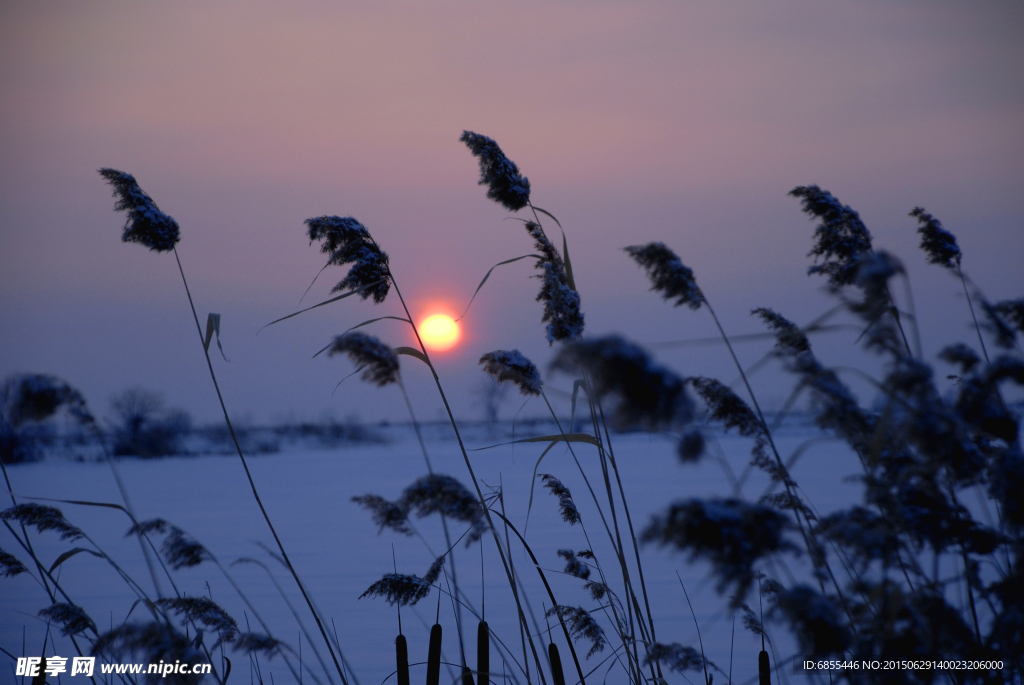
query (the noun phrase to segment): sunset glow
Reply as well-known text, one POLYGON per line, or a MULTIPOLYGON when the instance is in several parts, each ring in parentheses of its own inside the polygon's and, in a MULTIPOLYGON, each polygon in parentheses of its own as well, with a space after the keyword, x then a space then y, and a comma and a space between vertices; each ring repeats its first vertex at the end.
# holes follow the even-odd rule
POLYGON ((458 344, 462 337, 460 325, 449 316, 444 314, 434 314, 422 320, 419 326, 419 332, 425 346, 431 351, 446 351, 458 344))

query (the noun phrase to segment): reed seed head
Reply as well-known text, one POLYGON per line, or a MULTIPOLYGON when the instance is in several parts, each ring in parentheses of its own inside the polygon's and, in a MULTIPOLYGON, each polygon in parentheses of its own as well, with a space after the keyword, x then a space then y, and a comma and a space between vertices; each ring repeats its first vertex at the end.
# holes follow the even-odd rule
POLYGON ((675 503, 664 513, 655 516, 642 535, 643 540, 689 552, 691 559, 704 558, 711 562, 719 579, 718 587, 721 592, 730 585, 735 585, 737 598, 741 599, 755 578, 754 567, 761 558, 776 552, 793 548, 783 534, 790 525, 786 516, 773 508, 736 499, 715 499, 692 499, 675 503))
POLYGON ((480 173, 479 184, 488 186, 487 197, 497 202, 510 211, 517 211, 529 204, 530 188, 529 180, 521 175, 515 163, 508 159, 494 140, 485 136, 464 129, 459 141, 465 143, 475 157, 479 159, 480 173))
POLYGON ((286 645, 282 642, 263 633, 247 632, 240 634, 233 644, 235 651, 250 653, 262 653, 269 657, 280 653, 286 645))
POLYGON ((63 407, 80 423, 85 424, 95 422, 83 397, 77 390, 55 376, 39 374, 28 374, 15 376, 7 380, 0 394, 0 409, 3 413, 4 420, 16 427, 28 422, 37 422, 47 419, 63 407))
POLYGON ((329 349, 328 355, 346 354, 353 363, 357 365, 360 369, 365 368, 362 379, 375 384, 381 387, 398 381, 399 365, 397 356, 392 349, 374 337, 358 331, 351 331, 335 338, 329 349))
POLYGON ((180 230, 176 221, 171 217, 160 210, 150 196, 141 189, 132 175, 109 168, 103 168, 98 171, 112 187, 116 198, 115 211, 126 211, 127 215, 122 238, 123 242, 137 242, 156 252, 172 250, 180 239, 180 230))
POLYGON ((806 335, 800 328, 781 315, 768 308, 757 308, 752 311, 752 314, 759 316, 762 320, 776 335, 776 350, 781 354, 795 355, 810 351, 810 345, 806 335))
POLYGON ((1009 323, 1015 328, 1018 333, 1024 334, 1024 298, 1013 300, 1006 300, 998 302, 994 305, 996 311, 1009 323))
POLYGON ((156 533, 166 536, 161 548, 165 558, 172 567, 176 570, 197 565, 208 559, 212 558, 208 551, 199 543, 178 527, 160 518, 135 523, 127 532, 125 537, 151 533, 156 533))
POLYGON ((840 611, 833 599, 816 591, 807 585, 801 584, 775 595, 775 608, 785 614, 790 625, 794 627, 799 642, 804 653, 824 656, 844 652, 850 644, 851 637, 840 611))
POLYGON ((232 642, 239 633, 237 622, 220 606, 208 598, 183 596, 179 597, 157 599, 154 603, 159 606, 168 609, 188 622, 196 624, 200 624, 218 634, 218 641, 214 646, 218 645, 222 642, 232 642))
POLYGON ((414 605, 429 595, 431 586, 426 580, 413 575, 407 575, 394 573, 384 574, 381 579, 372 584, 360 597, 384 597, 389 604, 403 606, 414 605))
POLYGON ((630 246, 623 249, 640 265, 645 269, 652 284, 651 290, 661 293, 663 298, 667 300, 675 299, 675 306, 686 305, 695 310, 705 301, 702 293, 695 280, 692 270, 684 265, 675 253, 662 242, 652 242, 645 245, 630 246))
POLYGON ((985 317, 985 326, 995 339, 997 345, 1008 350, 1014 348, 1017 332, 1024 333, 1024 298, 1015 300, 1007 300, 992 304, 979 294, 975 296, 980 303, 985 317))
POLYGON ((568 623, 568 629, 571 637, 577 642, 584 639, 590 642, 591 646, 586 656, 587 659, 604 650, 607 645, 607 640, 603 629, 591 615, 588 611, 580 607, 561 605, 556 605, 546 611, 548 617, 555 616, 568 623))
POLYGON ((541 474, 537 477, 542 480, 543 485, 554 495, 559 499, 559 508, 563 521, 572 525, 580 523, 581 519, 579 513, 568 488, 556 478, 550 474, 541 474))
POLYGON ((382 251, 362 224, 352 217, 322 216, 305 220, 310 241, 322 241, 321 252, 329 255, 328 265, 352 264, 347 276, 336 284, 332 291, 357 290, 363 300, 372 296, 377 305, 384 301, 390 289, 391 280, 388 255, 382 251))
POLYGON ((536 266, 542 273, 537 276, 542 282, 541 289, 535 300, 544 303, 544 314, 541 321, 548 324, 546 329, 548 342, 552 344, 556 341, 577 339, 582 335, 584 328, 584 317, 581 311, 581 302, 579 293, 569 285, 566 268, 562 258, 550 241, 539 224, 528 221, 525 226, 527 231, 534 240, 534 246, 542 256, 536 266))
POLYGON ((655 643, 650 646, 645 657, 645 667, 655 663, 659 663, 680 674, 684 674, 688 671, 700 671, 705 668, 705 664, 713 666, 712 662, 705 660, 700 651, 692 647, 675 643, 667 644, 655 643))
POLYGON ((85 537, 84 532, 67 521, 60 510, 54 507, 33 503, 22 503, 0 512, 0 519, 7 521, 16 521, 22 525, 35 527, 39 533, 49 530, 57 532, 62 540, 73 541, 85 537))
MULTIPOLYGON (((98 636, 92 647, 92 654, 98 656, 106 656, 112 661, 140 661, 173 663, 179 661, 186 663, 197 663, 204 659, 199 651, 193 647, 193 641, 168 622, 160 621, 151 621, 146 623, 124 623, 98 636)), ((169 683, 195 683, 195 679, 190 675, 171 674, 165 681, 169 683)), ((144 682, 151 683, 160 682, 151 676, 144 682)))
POLYGON ((497 350, 485 354, 480 358, 479 362, 483 367, 484 372, 495 379, 499 383, 509 381, 518 387, 521 393, 526 396, 538 396, 542 390, 542 383, 539 372, 534 364, 517 350, 497 350))
POLYGON ((362 496, 353 497, 352 501, 357 503, 371 512, 373 521, 379 526, 379 533, 387 528, 404 535, 411 536, 413 532, 408 523, 407 513, 401 506, 376 495, 369 494, 362 496))
POLYGON ((4 550, 0 548, 0 575, 7 577, 12 577, 28 571, 22 562, 12 555, 4 550))
POLYGON ((949 363, 959 366, 962 373, 967 374, 971 373, 977 366, 982 361, 975 351, 963 343, 957 343, 944 348, 939 354, 939 358, 949 363))
POLYGON ((703 433, 697 428, 686 431, 680 440, 677 450, 678 455, 681 461, 685 463, 690 463, 698 461, 704 452, 706 442, 703 433))
POLYGON ((431 474, 418 479, 403 492, 399 504, 406 512, 413 511, 421 518, 435 513, 442 514, 447 517, 470 525, 471 529, 466 538, 467 545, 479 539, 486 530, 483 510, 479 502, 466 487, 453 477, 440 474, 431 474))
POLYGON ((82 607, 69 603, 55 603, 40 611, 39 615, 60 626, 61 634, 65 636, 80 634, 88 630, 96 631, 95 624, 82 607))
POLYGON ((558 556, 566 560, 565 573, 572 576, 586 581, 591 576, 591 571, 590 567, 583 563, 571 549, 561 549, 557 551, 558 556))
POLYGON ((943 228, 940 221, 920 207, 915 207, 909 215, 918 219, 918 232, 921 237, 920 247, 926 253, 929 263, 936 264, 948 269, 954 270, 960 265, 962 254, 957 244, 955 235, 943 228))
POLYGON ((852 284, 856 279, 859 259, 872 251, 871 235, 856 211, 842 204, 827 191, 821 189, 816 185, 798 187, 790 191, 790 195, 801 199, 803 211, 820 222, 815 231, 815 244, 809 254, 822 262, 809 267, 808 274, 824 274, 832 286, 837 287, 852 284))
POLYGON ((640 428, 659 429, 687 423, 693 416, 693 406, 685 390, 685 384, 682 378, 654 362, 643 348, 616 335, 577 341, 566 345, 558 352, 551 364, 552 369, 573 373, 588 372, 592 386, 590 390, 598 400, 611 399, 614 403, 610 417, 611 425, 621 429, 640 428))
POLYGON ((765 428, 757 417, 742 398, 735 394, 729 387, 714 379, 703 377, 693 377, 688 381, 707 405, 712 419, 723 422, 727 431, 735 427, 740 434, 746 437, 765 436, 765 428))

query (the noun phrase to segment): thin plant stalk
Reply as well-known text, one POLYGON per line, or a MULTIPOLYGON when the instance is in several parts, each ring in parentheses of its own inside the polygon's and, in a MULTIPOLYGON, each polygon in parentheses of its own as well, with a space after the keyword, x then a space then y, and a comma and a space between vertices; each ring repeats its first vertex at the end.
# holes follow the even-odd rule
POLYGON ((342 682, 347 685, 348 681, 320 618, 299 576, 291 562, 264 506, 258 492, 232 424, 219 386, 205 341, 188 284, 181 263, 176 247, 173 250, 186 291, 210 374, 226 424, 249 483, 255 500, 269 528, 288 569, 296 583, 314 618, 331 655, 342 682))
MULTIPOLYGON (((764 431, 766 438, 779 467, 785 470, 785 466, 777 449, 771 432, 744 370, 712 306, 705 296, 703 301, 712 317, 741 377, 764 431)), ((850 610, 841 588, 826 558, 820 559, 830 577, 846 613, 850 616, 850 610)), ((811 534, 807 527, 798 510, 794 508, 794 514, 806 546, 811 552, 811 534)), ((783 483, 789 496, 793 502, 798 501, 789 483, 785 480, 783 483)), ((824 582, 819 577, 818 582, 824 594, 824 582)), ((906 339, 904 334, 904 343, 906 339)))
MULTIPOLYGON (((515 581, 509 569, 508 563, 491 519, 491 513, 474 472, 461 435, 435 368, 431 362, 416 325, 412 323, 411 326, 417 342, 430 370, 454 431, 468 471, 497 547, 516 602, 520 618, 524 625, 526 620, 515 585, 515 581)), ((391 281, 409 321, 413 322, 412 315, 392 274, 391 281)), ((532 636, 530 640, 532 645, 532 636)))
POLYGON ((977 318, 976 313, 967 285, 967 280, 961 268, 958 259, 956 267, 956 272, 960 279, 969 308, 982 352, 987 364, 991 363, 984 340, 979 322, 977 318))

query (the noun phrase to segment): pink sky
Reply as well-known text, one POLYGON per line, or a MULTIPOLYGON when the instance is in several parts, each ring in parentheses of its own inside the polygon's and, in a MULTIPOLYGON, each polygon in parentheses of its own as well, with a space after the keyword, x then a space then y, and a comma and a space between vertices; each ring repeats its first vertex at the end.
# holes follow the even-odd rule
MULTIPOLYGON (((558 215, 567 232, 590 334, 621 330, 642 343, 712 334, 706 316, 664 306, 619 249, 628 244, 664 239, 691 267, 733 333, 759 330, 746 314, 753 306, 770 305, 797 320, 807 320, 828 306, 819 281, 805 276, 812 228, 787 190, 816 182, 859 211, 881 246, 902 255, 913 278, 928 351, 970 334, 956 283, 920 257, 909 210, 922 204, 958 236, 968 271, 992 299, 1024 296, 1024 6, 1017 2, 387 3, 91 3, 7 2, 0 5, 0 317, 0 376, 23 371, 56 373, 80 388, 102 415, 111 394, 134 384, 157 389, 201 420, 216 418, 215 405, 173 258, 119 242, 122 219, 95 169, 105 165, 128 171, 182 227, 181 255, 201 312, 220 311, 230 364, 219 364, 230 409, 254 422, 332 414, 403 420, 398 396, 350 380, 331 398, 334 383, 352 369, 345 360, 308 359, 335 334, 368 317, 398 313, 393 301, 379 307, 347 301, 254 335, 259 326, 292 310, 323 261, 303 236, 303 219, 323 214, 353 215, 368 226, 390 256, 399 284, 420 311, 436 300, 460 309, 492 263, 531 251, 525 234, 477 185, 477 166, 457 137, 466 128, 494 137, 533 183, 533 203, 558 215)), ((524 261, 495 273, 467 320, 466 343, 439 364, 453 389, 476 383, 476 357, 491 349, 517 347, 540 364, 548 357, 530 266, 524 261)), ((718 348, 658 353, 682 373, 731 374, 718 348)), ((407 364, 405 375, 428 419, 438 411, 424 370, 407 364)), ((397 322, 372 329, 392 345, 408 343, 397 322)), ((327 271, 311 294, 321 298, 343 273, 327 271)), ((455 407, 468 418, 480 418, 463 389, 455 407)))

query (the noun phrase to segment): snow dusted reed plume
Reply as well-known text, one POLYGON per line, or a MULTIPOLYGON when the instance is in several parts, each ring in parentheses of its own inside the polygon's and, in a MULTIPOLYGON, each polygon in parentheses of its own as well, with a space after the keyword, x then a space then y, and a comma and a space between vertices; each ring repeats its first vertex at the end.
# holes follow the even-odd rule
POLYGON ((675 306, 687 305, 692 309, 698 309, 705 300, 703 295, 695 280, 692 270, 684 265, 675 253, 662 242, 652 242, 648 244, 629 246, 624 249, 637 263, 645 269, 652 283, 652 290, 661 293, 664 299, 669 300, 675 299, 675 306))
POLYGON ((827 191, 822 190, 816 185, 795 187, 789 194, 802 199, 802 210, 810 216, 820 220, 815 232, 816 243, 808 255, 822 260, 808 268, 808 274, 824 274, 832 286, 837 287, 853 284, 856 280, 859 259, 872 251, 872 245, 870 233, 859 217, 858 213, 848 206, 843 205, 827 191))
POLYGON ((109 168, 103 168, 98 171, 114 189, 114 196, 119 199, 115 205, 115 211, 127 211, 127 217, 122 238, 123 242, 138 242, 156 252, 169 251, 173 249, 180 238, 179 226, 174 219, 160 210, 150 196, 141 189, 132 175, 109 168))
POLYGON ((28 422, 37 422, 47 419, 63 407, 80 423, 87 424, 95 421, 88 409, 86 403, 80 392, 55 376, 40 374, 17 375, 8 380, 0 392, 0 416, 2 420, 16 427, 28 422))
POLYGON ((332 356, 336 354, 347 354, 351 361, 360 368, 365 368, 362 378, 366 381, 382 386, 398 381, 399 365, 397 355, 385 344, 375 337, 360 332, 352 331, 335 338, 329 349, 328 354, 332 356))
POLYGON ((584 317, 580 309, 580 297, 578 292, 570 286, 565 263, 544 232, 541 226, 533 222, 526 222, 526 229, 534 240, 535 246, 543 258, 537 262, 537 268, 543 272, 537 276, 543 283, 535 301, 544 302, 544 314, 541 321, 547 323, 547 338, 550 345, 556 341, 577 339, 582 335, 584 327, 584 317))
MULTIPOLYGON (((543 485, 559 500, 559 510, 562 517, 563 521, 571 525, 579 524, 581 521, 580 515, 569 490, 563 483, 551 474, 539 474, 538 476, 542 481, 543 485)), ((580 577, 585 579, 585 575, 580 577)))
POLYGON ((467 545, 479 539, 486 530, 483 510, 479 501, 464 485, 451 476, 440 474, 431 474, 420 478, 406 488, 399 502, 399 506, 406 512, 415 512, 420 518, 437 513, 454 520, 469 524, 471 529, 466 538, 467 545))
POLYGON ((510 211, 517 211, 529 204, 530 188, 529 180, 521 175, 516 164, 507 158, 495 141, 488 137, 467 130, 462 133, 460 139, 479 160, 481 176, 478 184, 488 186, 487 197, 497 202, 510 211))
POLYGON ((944 228, 940 221, 920 207, 916 207, 911 211, 910 216, 915 217, 919 224, 918 232, 921 237, 921 249, 926 253, 929 263, 936 264, 948 269, 953 270, 960 266, 962 254, 957 244, 955 236, 944 228))
POLYGON ((322 216, 305 220, 310 241, 322 241, 321 252, 329 255, 328 265, 353 264, 346 277, 336 284, 331 292, 336 292, 349 289, 358 290, 361 298, 366 299, 372 296, 377 304, 384 301, 390 289, 390 274, 387 254, 380 249, 364 226, 352 217, 322 216))
POLYGON ((560 350, 551 364, 553 369, 574 373, 585 371, 589 374, 594 396, 598 400, 609 398, 615 401, 609 422, 618 429, 644 428, 656 430, 688 423, 693 415, 693 405, 686 393, 684 380, 669 370, 656 364, 642 348, 616 335, 601 338, 578 341, 567 345, 560 350))
POLYGON ((484 354, 478 362, 484 367, 484 372, 492 377, 499 383, 507 381, 511 382, 518 387, 521 393, 526 396, 538 396, 542 390, 542 383, 539 372, 535 365, 517 350, 498 350, 484 354))

